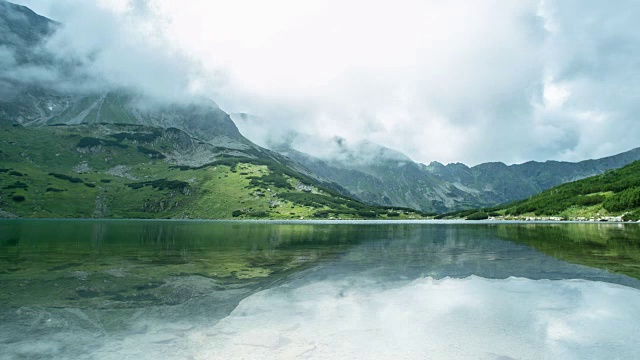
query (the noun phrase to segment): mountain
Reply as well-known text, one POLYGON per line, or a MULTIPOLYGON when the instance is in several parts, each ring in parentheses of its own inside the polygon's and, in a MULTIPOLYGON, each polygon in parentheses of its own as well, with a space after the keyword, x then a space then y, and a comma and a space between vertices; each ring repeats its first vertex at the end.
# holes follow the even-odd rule
POLYGON ((640 161, 636 161, 626 166, 598 175, 554 187, 524 200, 492 209, 491 211, 508 216, 553 216, 572 219, 599 219, 611 217, 621 217, 625 220, 632 221, 640 221, 640 161))
MULTIPOLYGON (((276 148, 275 150, 296 161, 323 177, 339 184, 363 201, 368 203, 389 206, 400 206, 418 209, 424 212, 449 212, 455 210, 488 207, 525 198, 560 184, 603 173, 608 170, 618 168, 640 159, 640 147, 617 155, 595 160, 588 160, 574 163, 555 161, 538 162, 532 161, 523 164, 509 165, 499 162, 485 163, 471 167, 458 163, 444 165, 435 161, 427 165, 414 162, 404 156, 374 156, 369 158, 377 160, 362 162, 336 159, 322 160, 289 148, 276 148)), ((373 145, 368 144, 368 154, 388 154, 392 151, 379 146, 377 150, 373 145)), ((341 156, 347 159, 359 157, 361 150, 353 150, 351 156, 341 156)))
POLYGON ((59 61, 46 45, 47 38, 61 25, 38 15, 29 9, 0 0, 0 59, 6 66, 0 69, 0 186, 0 217, 197 218, 387 218, 421 217, 421 213, 408 209, 383 208, 367 205, 353 199, 345 189, 314 174, 299 164, 251 142, 242 135, 230 117, 211 100, 198 98, 179 102, 160 101, 128 88, 88 89, 69 89, 44 81, 31 81, 29 77, 15 75, 41 71, 72 76, 74 59, 59 61))
POLYGON ((499 162, 481 164, 470 168, 462 164, 450 164, 446 166, 432 163, 428 169, 441 179, 454 184, 460 185, 478 190, 486 204, 499 204, 525 198, 560 184, 573 181, 603 173, 608 170, 619 168, 640 159, 640 148, 636 148, 629 151, 616 155, 594 160, 587 160, 579 162, 567 162, 555 161, 537 162, 533 161, 509 166, 499 162))
POLYGON ((216 146, 201 141, 178 129, 121 124, 92 124, 28 127, 0 123, 0 217, 91 218, 263 218, 284 219, 317 218, 415 218, 423 216, 416 211, 369 206, 342 194, 335 184, 323 182, 295 170, 297 165, 282 156, 266 150, 252 149, 250 158, 234 149, 216 146), (192 164, 194 155, 206 158, 211 161, 198 165, 192 164))
POLYGON ((29 55, 33 54, 32 48, 40 43, 42 39, 51 34, 57 28, 58 23, 37 14, 27 7, 0 0, 0 44, 10 47, 16 50, 24 56, 19 58, 22 61, 32 60, 29 55))
POLYGON ((275 150, 282 154, 302 164, 313 172, 342 186, 361 200, 368 203, 386 206, 399 206, 417 209, 426 212, 445 212, 455 205, 447 183, 429 175, 424 169, 424 165, 415 163, 408 159, 401 159, 380 157, 369 162, 329 161, 319 159, 292 149, 281 149, 275 150))
MULTIPOLYGON (((59 59, 46 44, 48 37, 53 34, 60 25, 53 21, 39 15, 27 8, 0 0, 0 60, 6 64, 0 72, 0 83, 5 91, 0 91, 0 121, 30 126, 67 124, 118 123, 180 129, 201 140, 209 143, 242 150, 256 147, 240 133, 228 114, 221 110, 213 101, 206 99, 191 99, 187 102, 170 102, 150 98, 131 89, 122 88, 84 89, 69 89, 40 79, 32 80, 30 74, 45 73, 52 78, 81 76, 75 72, 75 67, 81 60, 59 59)), ((86 74, 77 81, 91 83, 86 74)))
MULTIPOLYGON (((262 148, 243 136, 230 116, 209 99, 198 98, 187 101, 171 101, 155 99, 132 88, 77 86, 68 85, 100 82, 77 68, 90 59, 60 59, 46 40, 62 25, 36 14, 27 8, 0 0, 0 119, 0 123, 6 134, 13 134, 1 146, 0 168, 4 169, 2 206, 22 216, 55 216, 55 211, 41 212, 38 207, 24 207, 28 202, 10 201, 16 195, 41 203, 55 194, 25 196, 18 193, 23 185, 14 183, 11 172, 41 173, 45 185, 52 181, 46 174, 51 173, 72 177, 87 166, 97 173, 81 182, 90 190, 108 171, 118 173, 121 166, 140 173, 134 177, 148 181, 184 181, 172 166, 197 172, 224 164, 234 170, 239 163, 267 167, 272 180, 247 179, 254 184, 270 184, 286 193, 293 187, 297 195, 286 195, 298 205, 306 204, 313 210, 304 216, 327 217, 352 217, 387 216, 387 210, 394 214, 410 214, 409 208, 418 210, 417 214, 489 206, 524 198, 555 185, 617 168, 640 158, 639 149, 608 158, 577 163, 555 162, 533 162, 510 166, 500 163, 489 163, 471 167, 460 164, 445 165, 435 162, 428 165, 416 163, 402 153, 366 141, 349 147, 342 139, 336 139, 337 152, 331 160, 320 160, 289 148, 278 148, 279 153, 262 148), (37 170, 22 168, 19 159, 30 159, 32 148, 47 152, 36 140, 74 155, 58 165, 59 157, 29 161, 37 170), (110 159, 108 164, 91 164, 95 156, 110 159), (343 203, 355 195, 361 202, 343 203), (18 158, 13 147, 23 149, 18 158), (331 201, 315 195, 330 196, 331 201), (164 165, 147 165, 149 161, 164 165), (158 172, 158 178, 150 169, 158 172)), ((220 212, 199 210, 165 213, 161 216, 230 216, 230 210, 252 215, 251 206, 240 209, 221 208, 220 212)), ((225 196, 236 192, 241 179, 234 183, 226 183, 217 201, 225 201, 225 196)), ((122 216, 136 216, 129 207, 128 210, 114 211, 122 216)), ((201 187, 207 176, 189 178, 201 187)), ((29 188, 42 188, 22 178, 21 182, 29 188)), ((113 184, 130 185, 111 179, 113 184)), ((253 189, 264 194, 264 188, 253 189)), ((111 207, 118 208, 115 199, 111 207)), ((168 190, 160 185, 159 191, 168 190)))

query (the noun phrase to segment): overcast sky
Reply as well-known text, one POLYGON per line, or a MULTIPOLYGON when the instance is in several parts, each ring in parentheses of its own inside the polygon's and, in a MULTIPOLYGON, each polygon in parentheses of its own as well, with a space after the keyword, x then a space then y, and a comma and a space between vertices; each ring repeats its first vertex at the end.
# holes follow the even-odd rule
POLYGON ((244 112, 256 116, 254 121, 237 121, 242 133, 262 145, 288 140, 299 150, 330 157, 332 149, 326 142, 337 136, 352 144, 366 139, 403 152, 416 161, 463 162, 470 165, 490 161, 518 162, 551 159, 575 161, 615 154, 640 145, 640 25, 637 19, 640 1, 573 0, 552 1, 436 0, 353 1, 337 0, 235 0, 231 1, 131 0, 18 0, 35 11, 66 24, 57 44, 67 52, 91 54, 96 64, 92 69, 112 80, 170 97, 187 94, 202 94, 214 99, 227 113, 244 112))

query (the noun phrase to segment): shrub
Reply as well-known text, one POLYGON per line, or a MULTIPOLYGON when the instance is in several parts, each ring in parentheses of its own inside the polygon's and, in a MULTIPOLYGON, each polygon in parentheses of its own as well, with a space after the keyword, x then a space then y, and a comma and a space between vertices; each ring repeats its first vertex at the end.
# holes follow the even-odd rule
POLYGON ((18 202, 22 202, 26 200, 25 196, 21 195, 15 195, 12 197, 13 201, 18 202))
POLYGON ((121 133, 109 135, 119 141, 127 140, 140 142, 143 143, 149 143, 154 141, 160 136, 160 132, 148 133, 144 133, 141 132, 137 133, 121 133))
POLYGON ((614 212, 617 211, 622 211, 635 208, 640 207, 640 187, 633 187, 620 192, 608 198, 604 201, 603 206, 606 210, 614 212))
POLYGON ((142 146, 137 146, 137 151, 146 155, 150 158, 155 159, 162 159, 166 158, 166 156, 160 152, 156 150, 147 148, 142 146))
POLYGON ((82 179, 73 177, 67 175, 55 173, 49 173, 49 175, 57 178, 62 180, 66 180, 72 183, 82 183, 83 181, 82 179))
POLYGON ((625 221, 636 221, 640 220, 640 209, 624 215, 622 218, 625 221))
POLYGON ((96 186, 95 184, 91 183, 84 183, 84 185, 91 188, 95 188, 96 186))
MULTIPOLYGON (((313 217, 320 218, 328 218, 331 212, 322 210, 323 211, 318 211, 313 214, 313 217)), ((291 213, 289 214, 293 215, 295 214, 291 213)))
POLYGON ((63 192, 64 190, 59 189, 52 187, 48 187, 46 190, 46 192, 63 192))
POLYGON ((24 174, 20 172, 13 170, 8 173, 9 175, 22 177, 24 174))
POLYGON ((371 211, 358 211, 354 212, 354 216, 355 215, 366 218, 373 218, 378 216, 379 215, 375 212, 371 211))
POLYGON ((90 148, 100 146, 106 146, 124 148, 129 147, 125 144, 122 144, 116 141, 96 138, 88 137, 84 137, 79 140, 77 147, 80 148, 90 148))
POLYGON ((578 205, 585 206, 591 206, 599 204, 604 202, 606 198, 604 195, 590 195, 586 196, 579 196, 576 201, 577 206, 578 205))
POLYGON ((489 218, 488 214, 484 212, 476 212, 472 214, 471 214, 466 217, 466 220, 484 220, 489 218))
POLYGON ((139 189, 145 186, 150 186, 159 190, 170 189, 183 191, 185 188, 189 188, 189 184, 187 182, 176 180, 159 179, 157 180, 147 181, 127 184, 127 186, 133 189, 139 189))
POLYGON ((4 187, 4 189, 25 189, 25 191, 28 187, 28 185, 22 182, 18 181, 17 181, 13 184, 11 184, 4 187))
POLYGON ((467 217, 473 214, 479 213, 477 209, 467 209, 469 210, 464 210, 457 212, 452 213, 452 215, 454 215, 458 217, 467 217))
POLYGON ((264 211, 256 211, 248 214, 249 216, 259 218, 264 218, 269 216, 269 213, 264 211))
POLYGON ((234 210, 232 213, 232 217, 238 217, 244 214, 244 212, 240 210, 234 210))
POLYGON ((261 177, 249 177, 250 181, 250 185, 256 187, 267 187, 271 186, 284 189, 294 189, 291 185, 283 175, 274 173, 270 173, 261 177))

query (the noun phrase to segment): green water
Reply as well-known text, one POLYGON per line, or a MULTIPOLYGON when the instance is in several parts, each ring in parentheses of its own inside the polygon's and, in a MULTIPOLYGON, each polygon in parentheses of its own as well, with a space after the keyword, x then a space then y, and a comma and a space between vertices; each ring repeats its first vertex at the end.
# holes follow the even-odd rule
POLYGON ((198 294, 222 286, 247 286, 258 280, 271 280, 341 252, 366 237, 366 233, 335 225, 315 226, 290 224, 278 226, 256 223, 151 221, 26 221, 0 221, 0 285, 7 290, 0 294, 0 305, 17 306, 29 305, 65 307, 135 307, 149 305, 181 303, 198 294), (211 285, 190 291, 172 291, 171 285, 191 276, 198 276, 211 285))
MULTIPOLYGON (((411 291, 412 296, 424 297, 425 278, 449 281, 432 288, 434 300, 452 288, 461 288, 463 300, 470 293, 472 306, 486 305, 481 312, 492 313, 491 303, 510 295, 532 303, 520 309, 510 301, 503 304, 519 310, 515 315, 498 311, 494 316, 500 324, 536 311, 547 315, 546 296, 537 296, 539 290, 562 295, 561 303, 571 304, 578 314, 586 303, 571 289, 574 279, 585 279, 591 284, 615 283, 640 290, 640 227, 636 224, 558 224, 489 222, 275 222, 95 220, 1 220, 0 227, 0 353, 11 359, 177 358, 187 353, 204 359, 221 347, 236 344, 224 338, 235 334, 243 338, 236 322, 250 325, 248 336, 281 323, 280 315, 266 316, 271 309, 282 311, 295 328, 297 312, 287 312, 287 308, 318 302, 309 309, 321 310, 304 319, 311 335, 326 328, 315 321, 326 314, 323 306, 366 292, 385 301, 400 301, 404 296, 386 298, 396 289, 411 291), (253 317, 266 323, 253 329, 253 317), (224 319, 236 325, 226 330, 224 319)), ((623 325, 635 329, 636 323, 605 323, 602 329, 618 329, 623 325)), ((617 299, 613 296, 598 304, 612 310, 617 299)), ((636 350, 624 344, 617 350, 632 353, 636 350)), ((255 340, 260 347, 271 335, 255 340)), ((589 297, 589 284, 579 290, 589 297)), ((594 284, 606 294, 614 290, 594 284)), ((453 319, 470 312, 448 314, 453 319)), ((413 304, 419 308, 429 297, 413 304)), ((329 324, 341 323, 339 318, 330 319, 329 324)), ((367 307, 356 307, 354 311, 369 311, 367 307)), ((513 331, 507 327, 496 331, 513 331)), ((377 317, 375 311, 366 316, 377 317)))
POLYGON ((564 224, 539 224, 504 225, 497 226, 497 233, 500 238, 525 244, 532 248, 559 259, 569 262, 606 270, 610 272, 624 274, 640 280, 640 224, 612 224, 592 223, 584 224, 580 223, 564 224))
MULTIPOLYGON (((164 304, 178 304, 213 290, 235 287, 260 287, 299 271, 340 259, 354 267, 377 269, 393 267, 398 276, 455 276, 482 275, 492 277, 522 276, 540 278, 538 271, 522 272, 518 268, 497 270, 496 263, 504 264, 523 259, 532 265, 545 258, 532 249, 574 264, 580 264, 640 278, 640 227, 636 225, 605 224, 455 224, 366 222, 362 223, 307 223, 156 221, 58 221, 13 220, 0 222, 0 284, 5 291, 0 293, 0 306, 35 306, 97 308, 137 307, 164 304), (197 285, 184 284, 197 277, 197 285), (529 245, 514 247, 518 243, 529 245)), ((540 270, 553 276, 558 266, 548 266, 540 270)), ((583 277, 585 272, 575 271, 566 277, 583 277)))

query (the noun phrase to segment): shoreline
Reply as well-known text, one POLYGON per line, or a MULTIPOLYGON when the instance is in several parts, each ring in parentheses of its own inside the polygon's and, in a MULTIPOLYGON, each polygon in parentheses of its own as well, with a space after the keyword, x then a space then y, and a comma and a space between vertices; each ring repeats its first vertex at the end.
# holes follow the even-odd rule
POLYGON ((190 219, 174 218, 168 219, 138 218, 123 218, 119 219, 115 218, 0 218, 0 222, 5 221, 94 221, 121 222, 130 221, 157 222, 189 222, 193 223, 202 222, 254 223, 274 223, 317 224, 477 224, 526 224, 530 223, 547 224, 640 224, 640 221, 586 220, 579 220, 575 219, 563 220, 544 218, 506 219, 491 218, 483 220, 467 220, 463 218, 451 219, 404 219, 400 220, 390 219, 190 219))

